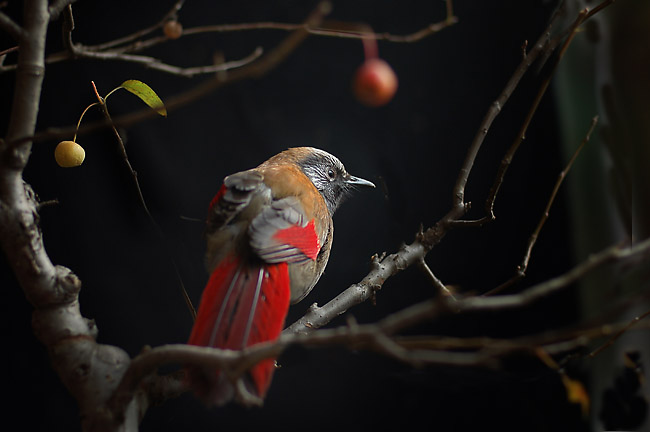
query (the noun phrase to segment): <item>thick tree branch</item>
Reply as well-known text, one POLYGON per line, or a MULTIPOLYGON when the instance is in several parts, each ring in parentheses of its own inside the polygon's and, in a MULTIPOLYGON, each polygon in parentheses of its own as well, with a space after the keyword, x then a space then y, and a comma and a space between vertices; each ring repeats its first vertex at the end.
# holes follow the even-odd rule
MULTIPOLYGON (((26 164, 31 150, 32 141, 23 137, 32 136, 35 128, 44 73, 44 63, 45 43, 49 18, 47 0, 26 0, 24 19, 25 36, 21 38, 15 89, 7 138, 0 146, 0 243, 17 278, 27 297, 34 307, 33 324, 35 333, 48 349, 53 365, 64 383, 79 402, 80 411, 88 420, 102 401, 108 397, 116 384, 113 377, 120 377, 129 361, 128 355, 120 348, 96 344, 94 338, 97 332, 93 324, 81 316, 77 297, 81 282, 67 269, 53 265, 46 253, 38 224, 37 202, 31 188, 22 180, 22 171, 26 164)), ((89 430, 94 429, 87 423, 83 426, 89 430)))
MULTIPOLYGON (((494 297, 473 297, 454 300, 444 297, 423 301, 396 312, 375 323, 360 325, 351 319, 347 325, 329 329, 306 332, 299 325, 297 330, 288 327, 278 340, 255 345, 240 351, 236 351, 184 345, 167 345, 147 350, 134 359, 116 394, 128 399, 138 386, 139 382, 161 366, 173 364, 192 365, 220 369, 236 382, 248 369, 263 359, 277 357, 293 345, 316 346, 347 345, 355 349, 370 349, 414 366, 433 365, 476 366, 494 366, 502 356, 518 351, 532 352, 541 346, 549 354, 560 354, 584 347, 591 340, 601 338, 615 330, 618 336, 650 314, 646 313, 627 323, 566 331, 555 331, 513 339, 501 340, 486 338, 462 338, 423 336, 406 338, 398 336, 398 332, 419 324, 447 316, 489 311, 501 311, 525 306, 567 288, 591 272, 607 264, 633 261, 650 263, 650 239, 628 247, 613 246, 594 255, 565 274, 534 286, 521 293, 494 297)), ((348 289, 355 291, 357 286, 348 289)))

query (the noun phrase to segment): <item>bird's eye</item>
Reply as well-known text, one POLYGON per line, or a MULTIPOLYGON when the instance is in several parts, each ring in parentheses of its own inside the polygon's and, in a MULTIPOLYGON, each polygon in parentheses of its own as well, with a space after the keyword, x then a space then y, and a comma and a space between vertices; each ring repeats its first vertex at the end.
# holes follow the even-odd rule
POLYGON ((330 180, 334 180, 336 176, 335 172, 332 168, 328 169, 327 174, 330 180))

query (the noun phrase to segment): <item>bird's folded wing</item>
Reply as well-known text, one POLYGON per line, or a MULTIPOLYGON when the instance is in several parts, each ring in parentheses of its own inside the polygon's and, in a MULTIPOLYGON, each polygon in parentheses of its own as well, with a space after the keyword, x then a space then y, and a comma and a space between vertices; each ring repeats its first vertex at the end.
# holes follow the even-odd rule
POLYGON ((269 263, 289 262, 287 263, 315 260, 321 247, 319 238, 316 232, 314 220, 308 220, 297 197, 291 196, 273 202, 254 218, 249 227, 250 244, 259 257, 269 263))

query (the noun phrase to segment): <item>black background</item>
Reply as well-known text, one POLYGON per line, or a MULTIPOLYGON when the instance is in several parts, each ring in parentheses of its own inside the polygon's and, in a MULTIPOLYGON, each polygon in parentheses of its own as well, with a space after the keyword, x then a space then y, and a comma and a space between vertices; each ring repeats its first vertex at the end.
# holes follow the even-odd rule
MULTIPOLYGON (((185 342, 192 321, 179 292, 173 260, 193 301, 197 303, 207 277, 202 264, 202 220, 209 202, 225 175, 252 167, 287 147, 308 145, 322 148, 338 156, 352 174, 374 181, 379 189, 358 191, 335 215, 335 245, 325 274, 310 296, 289 310, 288 324, 301 316, 312 302, 324 303, 367 274, 372 254, 396 251, 401 242, 412 242, 420 223, 430 227, 449 210, 458 169, 484 115, 520 61, 523 41, 536 41, 551 14, 552 1, 483 1, 455 3, 458 24, 414 44, 379 42, 379 54, 393 66, 399 78, 399 90, 393 102, 375 110, 356 103, 350 90, 351 77, 364 58, 359 40, 311 36, 280 65, 262 78, 229 85, 186 106, 121 131, 148 205, 165 236, 162 241, 142 209, 112 133, 107 129, 78 137, 87 152, 82 167, 62 170, 53 161, 54 141, 36 143, 24 176, 43 200, 57 199, 60 204, 42 209, 41 222, 46 248, 53 262, 71 268, 83 281, 80 302, 83 315, 96 321, 101 343, 118 345, 134 356, 145 346, 185 342)), ((579 406, 568 404, 559 376, 532 357, 519 356, 507 359, 499 370, 435 367, 415 369, 377 354, 336 348, 292 348, 284 354, 263 408, 248 409, 236 406, 208 410, 189 394, 148 410, 141 430, 297 429, 410 428, 417 424, 436 430, 582 430, 579 406)), ((486 291, 511 277, 563 164, 552 92, 545 97, 509 172, 496 205, 497 221, 480 229, 454 230, 426 258, 437 277, 467 294, 486 291)), ((20 416, 23 430, 78 430, 77 407, 49 365, 45 350, 30 331, 31 308, 2 260, 3 330, 9 336, 4 357, 7 418, 20 416)), ((127 63, 77 59, 47 66, 38 129, 75 124, 84 108, 94 101, 91 79, 104 95, 127 79, 139 79, 150 85, 164 99, 190 88, 205 77, 189 80, 127 63)), ((438 334, 506 337, 550 329, 574 321, 577 311, 571 290, 516 312, 458 317, 429 324, 418 330, 438 334)), ((482 217, 482 206, 502 155, 514 139, 544 75, 530 71, 492 127, 469 180, 466 196, 474 205, 468 217, 482 217)), ((157 22, 173 1, 75 2, 75 41, 92 46, 157 22)), ((409 34, 445 17, 444 1, 334 1, 330 20, 367 23, 380 33, 409 34)), ((245 57, 259 45, 270 51, 287 33, 267 30, 185 37, 145 52, 169 63, 190 67, 210 63, 216 50, 228 60, 245 57)), ((178 16, 184 26, 263 21, 300 22, 316 3, 288 1, 188 1, 178 16)), ((572 266, 570 234, 562 192, 536 248, 524 287, 562 272, 572 266)), ((413 267, 386 282, 374 304, 363 304, 349 311, 361 323, 371 322, 435 293, 422 273, 413 267)), ((139 100, 123 90, 108 99, 113 117, 142 108, 139 100)), ((1 74, 3 110, 8 108, 15 74, 1 74)), ((61 50, 60 21, 51 24, 48 52, 61 50)), ((99 120, 100 113, 91 109, 83 121, 99 120)), ((345 323, 344 316, 330 325, 345 323)))

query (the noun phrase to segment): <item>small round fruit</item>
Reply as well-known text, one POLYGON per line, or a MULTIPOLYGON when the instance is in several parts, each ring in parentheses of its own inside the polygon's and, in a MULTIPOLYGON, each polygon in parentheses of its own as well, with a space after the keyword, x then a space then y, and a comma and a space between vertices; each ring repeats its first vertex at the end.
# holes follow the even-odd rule
POLYGON ((183 28, 181 23, 175 20, 171 20, 166 22, 163 26, 163 31, 166 37, 170 39, 176 39, 180 38, 183 32, 183 28))
POLYGON ((58 165, 62 167, 75 167, 79 166, 83 163, 85 156, 85 151, 80 145, 73 141, 62 141, 57 146, 55 150, 55 159, 58 165))
POLYGON ((358 69, 355 76, 353 86, 355 96, 362 104, 372 107, 378 107, 387 104, 393 97, 397 90, 398 84, 397 76, 389 64, 383 60, 378 58, 372 58, 365 61, 358 69))

